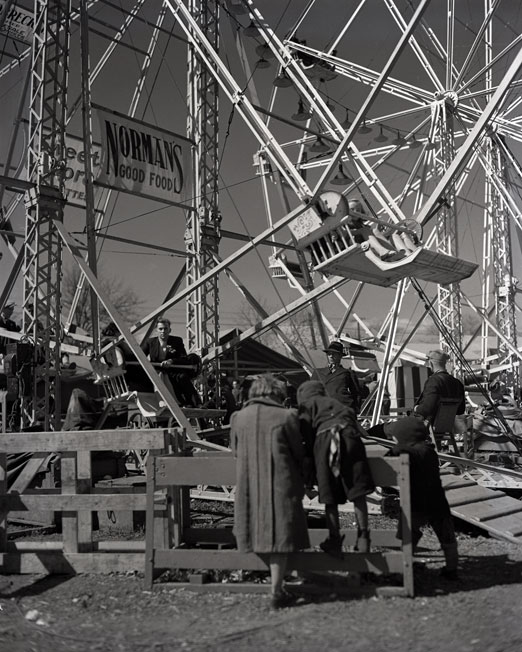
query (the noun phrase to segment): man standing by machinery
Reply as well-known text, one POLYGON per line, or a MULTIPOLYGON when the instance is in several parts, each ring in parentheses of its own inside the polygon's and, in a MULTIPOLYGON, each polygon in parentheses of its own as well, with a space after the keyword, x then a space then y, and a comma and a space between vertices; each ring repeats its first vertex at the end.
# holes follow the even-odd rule
POLYGON ((428 353, 428 358, 427 365, 433 372, 426 381, 419 399, 414 407, 415 414, 432 423, 435 418, 440 402, 441 398, 457 398, 461 399, 460 403, 457 409, 457 415, 465 413, 465 392, 464 385, 447 371, 446 366, 449 356, 444 352, 440 350, 433 350, 428 353))
POLYGON ((311 380, 317 380, 322 382, 328 396, 335 398, 345 405, 353 409, 357 415, 359 411, 363 392, 356 373, 351 369, 346 368, 342 366, 341 362, 344 352, 343 343, 334 341, 330 343, 324 351, 327 355, 328 363, 328 367, 316 369, 312 375, 311 380))
MULTIPOLYGON (((11 319, 14 309, 14 303, 8 303, 10 304, 5 304, 0 313, 0 327, 8 331, 13 332, 20 332, 20 327, 11 319)), ((4 336, 0 336, 0 354, 5 356, 7 349, 7 345, 10 341, 8 337, 4 336)))

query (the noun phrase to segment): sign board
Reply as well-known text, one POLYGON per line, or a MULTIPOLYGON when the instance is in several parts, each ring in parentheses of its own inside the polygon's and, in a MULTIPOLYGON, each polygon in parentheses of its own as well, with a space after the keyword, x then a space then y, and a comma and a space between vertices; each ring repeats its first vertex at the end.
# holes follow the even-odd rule
MULTIPOLYGON (((85 207, 86 203, 85 174, 85 154, 83 140, 75 136, 66 133, 65 138, 65 150, 64 154, 65 162, 65 168, 63 169, 66 199, 70 204, 78 206, 85 207)), ((93 173, 93 179, 97 176, 101 167, 101 155, 102 149, 100 144, 93 143, 92 150, 92 158, 91 162, 93 173)))
POLYGON ((109 188, 176 205, 182 205, 187 195, 191 176, 187 174, 190 157, 190 142, 187 138, 131 118, 117 112, 93 104, 93 113, 98 119, 100 126, 101 154, 101 165, 97 167, 94 175, 95 183, 109 188))
MULTIPOLYGON (((0 34, 9 38, 12 38, 27 44, 31 44, 34 27, 34 18, 33 13, 17 6, 13 4, 10 9, 4 23, 0 29, 0 34)), ((3 11, 6 4, 6 0, 0 0, 0 16, 3 11)))

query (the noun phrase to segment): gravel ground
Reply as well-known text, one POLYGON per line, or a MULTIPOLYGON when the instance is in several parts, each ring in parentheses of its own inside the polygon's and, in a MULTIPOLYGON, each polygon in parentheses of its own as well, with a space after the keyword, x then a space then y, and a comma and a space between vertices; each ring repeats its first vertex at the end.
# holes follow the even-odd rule
POLYGON ((443 564, 435 539, 428 529, 421 543, 428 551, 416 557, 415 574, 416 598, 379 598, 369 593, 381 579, 367 578, 358 594, 340 596, 328 585, 319 595, 304 594, 296 606, 276 612, 270 612, 268 595, 260 593, 247 594, 198 592, 174 586, 171 582, 157 582, 152 592, 143 590, 143 577, 134 574, 84 575, 70 577, 20 576, 0 576, 0 652, 88 652, 202 650, 250 651, 281 650, 288 652, 335 650, 390 652, 409 650, 417 652, 461 651, 518 652, 522 649, 522 547, 468 531, 458 533, 461 558, 460 579, 454 583, 439 578, 438 572, 443 564), (38 620, 27 620, 28 615, 38 620))

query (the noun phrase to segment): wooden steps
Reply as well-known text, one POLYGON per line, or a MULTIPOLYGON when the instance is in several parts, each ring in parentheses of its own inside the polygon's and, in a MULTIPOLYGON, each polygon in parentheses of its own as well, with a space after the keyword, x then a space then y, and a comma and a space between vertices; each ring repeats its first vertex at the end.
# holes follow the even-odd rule
POLYGON ((502 491, 486 488, 462 477, 443 473, 441 478, 453 516, 461 519, 489 532, 512 542, 522 544, 522 501, 508 496, 502 491))

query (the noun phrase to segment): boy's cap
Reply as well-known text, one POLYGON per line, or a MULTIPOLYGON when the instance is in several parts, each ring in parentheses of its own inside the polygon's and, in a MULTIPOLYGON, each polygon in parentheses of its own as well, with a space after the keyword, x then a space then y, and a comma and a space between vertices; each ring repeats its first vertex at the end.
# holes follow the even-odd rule
POLYGON ((384 425, 384 432, 389 436, 395 438, 400 445, 412 444, 426 441, 429 434, 428 430, 421 418, 411 416, 407 416, 393 422, 388 423, 384 425))
POLYGON ((297 399, 298 405, 305 401, 315 396, 325 396, 325 389, 323 383, 319 381, 306 381, 300 385, 297 390, 297 399))
POLYGON ((450 356, 446 353, 439 349, 440 350, 433 350, 429 352, 428 351, 427 357, 432 360, 437 361, 441 363, 445 363, 449 360, 450 356))
POLYGON ((341 354, 342 356, 344 353, 344 347, 342 343, 341 342, 333 341, 334 342, 330 342, 327 348, 322 351, 327 352, 336 352, 341 354))

